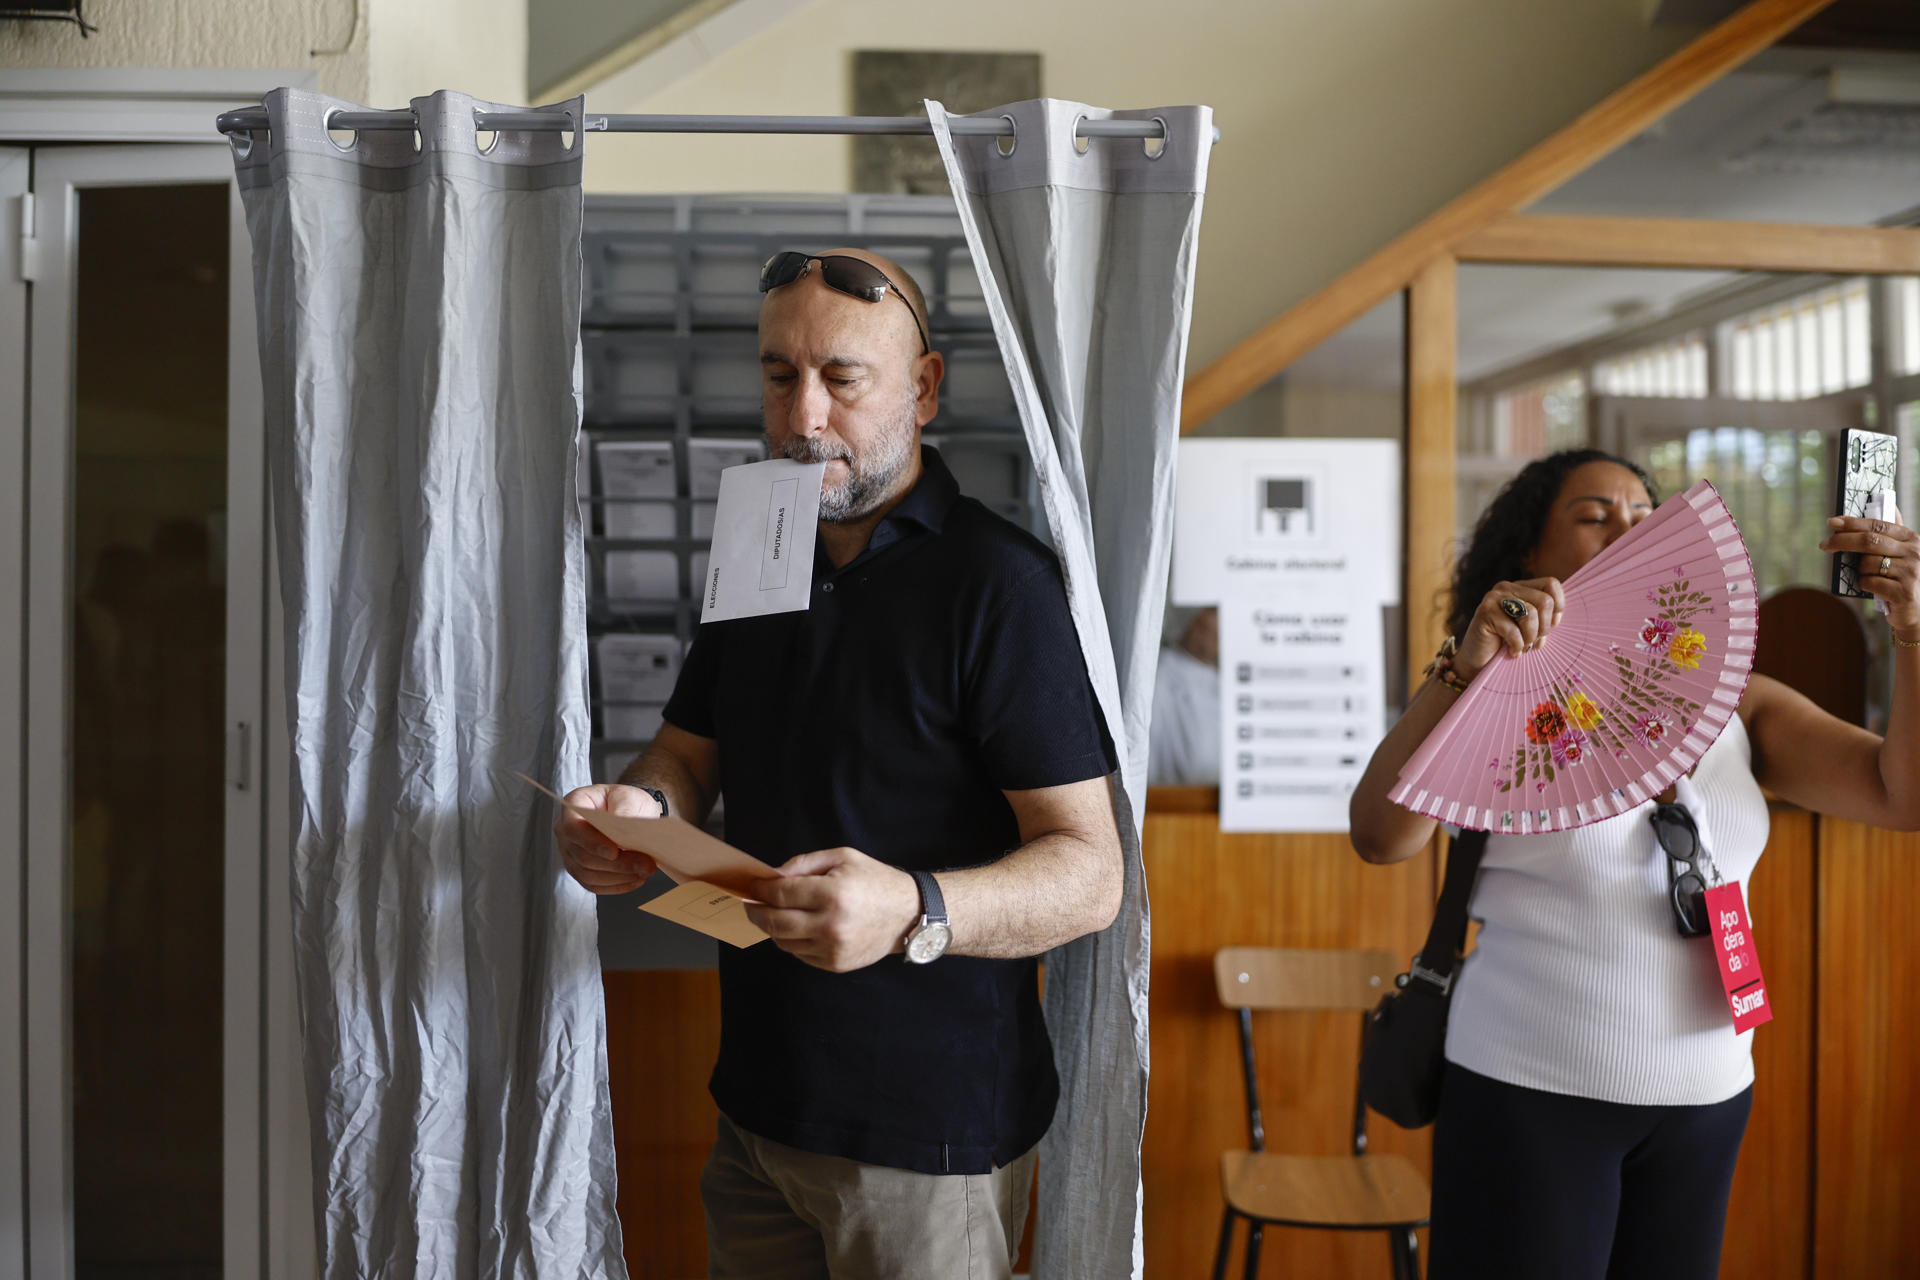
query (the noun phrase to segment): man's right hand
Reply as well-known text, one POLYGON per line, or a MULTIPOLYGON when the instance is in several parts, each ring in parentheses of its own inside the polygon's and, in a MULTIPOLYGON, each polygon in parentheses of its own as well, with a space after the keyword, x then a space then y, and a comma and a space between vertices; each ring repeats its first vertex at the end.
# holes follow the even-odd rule
MULTIPOLYGON (((621 849, 579 815, 564 807, 552 828, 566 870, 581 885, 594 893, 605 895, 625 893, 640 887, 656 870, 655 859, 641 852, 621 849)), ((617 784, 597 784, 575 789, 565 797, 566 804, 630 817, 651 818, 660 816, 660 806, 651 794, 639 788, 617 784)))

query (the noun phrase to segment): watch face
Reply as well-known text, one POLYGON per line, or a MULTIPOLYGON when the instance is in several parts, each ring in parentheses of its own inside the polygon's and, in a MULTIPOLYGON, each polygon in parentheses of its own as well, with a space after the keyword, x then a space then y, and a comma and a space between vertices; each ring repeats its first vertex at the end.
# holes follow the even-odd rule
POLYGON ((928 963, 942 955, 950 943, 951 934, 949 926, 944 923, 926 923, 917 928, 908 939, 906 946, 906 959, 910 962, 920 964, 928 963))

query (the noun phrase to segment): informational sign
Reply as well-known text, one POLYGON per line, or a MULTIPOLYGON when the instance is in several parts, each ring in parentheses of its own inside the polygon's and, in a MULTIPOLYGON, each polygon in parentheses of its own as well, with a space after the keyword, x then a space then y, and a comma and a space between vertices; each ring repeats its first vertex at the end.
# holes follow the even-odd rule
POLYGON ((1232 596, 1220 606, 1221 778, 1221 830, 1346 832, 1349 800, 1383 732, 1384 660, 1380 601, 1324 588, 1232 596))
POLYGON ((1401 468, 1399 444, 1384 440, 1237 438, 1181 440, 1176 490, 1172 599, 1178 605, 1218 604, 1238 595, 1329 586, 1379 605, 1399 601, 1401 576, 1401 468))

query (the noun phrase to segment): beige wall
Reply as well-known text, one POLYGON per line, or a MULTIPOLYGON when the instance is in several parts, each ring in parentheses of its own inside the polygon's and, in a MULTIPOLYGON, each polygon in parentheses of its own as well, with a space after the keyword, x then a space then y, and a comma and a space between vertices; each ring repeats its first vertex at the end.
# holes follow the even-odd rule
POLYGON ((87 0, 85 15, 99 30, 85 39, 70 23, 0 21, 0 68, 266 68, 280 70, 313 69, 321 90, 358 101, 366 92, 368 59, 367 24, 363 13, 355 30, 355 0, 87 0), (345 46, 345 52, 314 55, 313 50, 335 50, 345 46))
POLYGON ((528 0, 366 0, 371 31, 368 104, 384 107, 403 107, 410 99, 440 89, 453 89, 506 104, 526 104, 528 0))
POLYGON ((1398 440, 1403 435, 1404 397, 1398 388, 1382 388, 1284 379, 1276 395, 1270 391, 1264 398, 1264 406, 1278 401, 1277 435, 1312 438, 1388 438, 1398 440))
POLYGON ((498 101, 524 103, 526 92, 527 0, 89 0, 85 12, 98 31, 85 40, 69 23, 0 21, 0 68, 222 68, 313 69, 321 90, 369 106, 403 106, 409 98, 441 88, 454 88, 498 101))
MULTIPOLYGON (((898 0, 816 0, 641 101, 587 98, 601 112, 840 113, 850 110, 851 51, 861 48, 995 49, 1042 52, 1044 92, 1118 108, 1202 101, 1215 107, 1224 140, 1214 153, 1203 235, 1190 367, 1198 367, 1684 43, 1691 32, 1646 24, 1643 0, 986 0, 902 3, 898 0)), ((842 191, 849 180, 850 148, 844 139, 608 136, 589 145, 586 181, 593 191, 842 191)))

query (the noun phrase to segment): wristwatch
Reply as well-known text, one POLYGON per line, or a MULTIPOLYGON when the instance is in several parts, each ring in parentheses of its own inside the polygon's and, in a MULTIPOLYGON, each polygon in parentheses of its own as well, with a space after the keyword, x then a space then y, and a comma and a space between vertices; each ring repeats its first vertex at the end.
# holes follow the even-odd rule
POLYGON ((909 870, 919 889, 922 912, 920 919, 908 933, 905 942, 905 958, 909 963, 927 964, 943 955, 951 942, 951 931, 942 895, 933 874, 925 871, 909 870))
POLYGON ((651 787, 640 787, 640 789, 655 799, 659 807, 658 817, 668 817, 669 808, 666 796, 662 790, 651 787))

